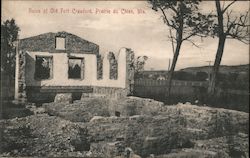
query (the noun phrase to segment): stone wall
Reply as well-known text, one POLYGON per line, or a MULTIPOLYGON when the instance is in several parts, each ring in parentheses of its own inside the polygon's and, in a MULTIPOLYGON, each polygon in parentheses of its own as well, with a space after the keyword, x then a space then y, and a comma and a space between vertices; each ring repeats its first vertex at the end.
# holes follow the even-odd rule
POLYGON ((15 98, 17 101, 24 102, 27 100, 26 91, 26 80, 25 76, 26 70, 26 56, 25 52, 21 51, 19 51, 16 56, 16 73, 15 94, 15 98))
POLYGON ((134 76, 134 71, 131 63, 134 55, 131 49, 123 48, 118 52, 112 54, 112 63, 110 57, 110 52, 103 55, 89 54, 83 54, 59 52, 55 53, 47 52, 35 52, 23 51, 22 54, 27 54, 24 62, 24 55, 21 56, 22 61, 19 68, 23 70, 16 73, 21 76, 22 80, 20 80, 19 89, 23 89, 19 92, 22 93, 16 98, 21 98, 27 94, 23 94, 26 86, 31 88, 34 87, 48 87, 56 89, 52 87, 70 87, 75 86, 84 87, 89 86, 93 88, 93 94, 99 94, 119 98, 124 96, 131 95, 133 90, 134 76), (41 79, 39 80, 35 79, 35 70, 36 56, 48 57, 52 57, 53 62, 51 69, 53 70, 51 78, 46 79, 41 79), (68 78, 68 59, 72 57, 77 58, 82 58, 84 61, 84 66, 83 70, 84 78, 76 79, 68 78), (110 66, 115 63, 116 66, 110 66), (111 71, 116 72, 111 74, 111 71))
POLYGON ((98 80, 103 79, 103 57, 101 55, 97 55, 97 78, 98 80))
POLYGON ((113 52, 109 52, 108 57, 110 70, 109 74, 109 78, 112 79, 116 80, 118 77, 118 66, 117 59, 116 59, 114 54, 113 52))
POLYGON ((105 97, 108 97, 116 99, 123 98, 127 96, 127 92, 126 89, 121 88, 107 87, 99 87, 95 86, 94 88, 93 86, 93 94, 98 94, 105 97))
POLYGON ((134 95, 134 86, 135 81, 134 77, 135 71, 134 64, 133 62, 135 57, 134 52, 130 49, 126 48, 126 75, 127 73, 126 80, 126 87, 127 95, 134 95))
POLYGON ((77 53, 82 54, 83 51, 87 54, 98 54, 99 52, 99 47, 97 44, 90 42, 75 35, 67 32, 59 32, 55 33, 49 32, 51 33, 46 33, 31 37, 23 39, 20 40, 19 48, 22 50, 33 52, 38 52, 38 51, 54 53, 55 52, 60 52, 63 50, 57 50, 56 47, 56 37, 61 37, 65 38, 65 44, 66 46, 64 52, 69 53, 77 53))

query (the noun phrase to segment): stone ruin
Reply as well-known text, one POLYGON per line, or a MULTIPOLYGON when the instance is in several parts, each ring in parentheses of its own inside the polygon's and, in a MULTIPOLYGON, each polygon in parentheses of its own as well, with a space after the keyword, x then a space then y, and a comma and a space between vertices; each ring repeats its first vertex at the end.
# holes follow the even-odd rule
MULTIPOLYGON (((134 54, 132 50, 127 48, 121 48, 119 52, 115 53, 111 52, 102 55, 98 53, 91 54, 68 52, 67 51, 57 52, 60 50, 55 50, 56 52, 44 50, 45 52, 37 50, 26 48, 25 49, 21 46, 16 58, 16 76, 17 76, 15 88, 15 99, 22 102, 31 101, 50 100, 47 98, 54 98, 56 102, 66 102, 62 97, 68 98, 67 101, 72 102, 72 94, 80 93, 82 98, 96 96, 117 98, 121 98, 133 94, 134 72, 133 63, 134 54), (39 79, 36 78, 36 74, 42 73, 40 71, 36 72, 36 61, 40 58, 46 60, 42 58, 50 58, 51 63, 48 63, 50 72, 49 77, 39 79), (80 73, 81 78, 69 78, 68 74, 69 60, 72 59, 81 60, 80 73)), ((66 35, 62 36, 66 38, 66 35)))

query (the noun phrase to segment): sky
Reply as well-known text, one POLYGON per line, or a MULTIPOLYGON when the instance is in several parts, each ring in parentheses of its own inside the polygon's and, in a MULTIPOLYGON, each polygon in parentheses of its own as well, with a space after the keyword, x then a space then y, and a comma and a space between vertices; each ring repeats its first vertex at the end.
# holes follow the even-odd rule
MULTIPOLYGON (((79 36, 100 46, 100 53, 111 51, 116 52, 123 47, 131 48, 137 56, 144 55, 148 56, 149 58, 145 66, 146 69, 162 70, 167 70, 169 61, 173 56, 171 44, 167 37, 169 32, 168 27, 164 24, 160 13, 152 10, 150 5, 145 1, 8 1, 4 0, 2 3, 2 20, 14 18, 17 24, 20 28, 20 39, 49 32, 66 31, 79 36), (138 12, 140 9, 140 15, 138 12)), ((176 69, 181 69, 187 67, 191 67, 209 65, 208 61, 214 61, 218 42, 218 38, 207 38, 202 41, 196 39, 201 48, 197 48, 186 42, 183 43, 177 64, 176 69)), ((235 40, 227 40, 225 46, 224 54, 222 60, 222 65, 230 65, 249 64, 249 45, 247 45, 235 40)), ((247 11, 250 1, 241 1, 234 4, 231 8, 235 13, 247 11)), ((203 12, 209 12, 215 10, 215 3, 212 1, 207 1, 202 3, 200 7, 203 12)))

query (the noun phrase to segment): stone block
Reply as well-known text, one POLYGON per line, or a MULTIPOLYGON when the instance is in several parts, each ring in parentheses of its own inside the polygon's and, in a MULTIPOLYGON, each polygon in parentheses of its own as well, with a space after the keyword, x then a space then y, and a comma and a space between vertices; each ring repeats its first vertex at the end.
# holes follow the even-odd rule
POLYGON ((105 156, 106 157, 112 157, 121 156, 123 155, 125 150, 125 146, 124 142, 120 141, 115 141, 117 142, 106 142, 92 143, 90 146, 90 151, 94 153, 99 153, 105 156))
POLYGON ((56 103, 72 103, 72 93, 58 93, 60 94, 56 94, 54 101, 56 103))

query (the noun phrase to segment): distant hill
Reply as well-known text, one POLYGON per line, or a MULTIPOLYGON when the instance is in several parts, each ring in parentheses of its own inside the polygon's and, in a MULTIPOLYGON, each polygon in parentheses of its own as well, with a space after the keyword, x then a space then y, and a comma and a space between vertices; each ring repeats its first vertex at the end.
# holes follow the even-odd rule
MULTIPOLYGON (((242 74, 249 72, 249 67, 250 65, 248 64, 244 65, 239 65, 233 66, 221 65, 219 69, 219 72, 222 73, 226 74, 231 73, 244 73, 242 74)), ((182 71, 186 71, 184 72, 194 73, 194 74, 198 72, 207 72, 207 73, 212 71, 212 66, 203 66, 201 67, 190 67, 179 70, 182 71)))

